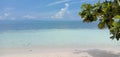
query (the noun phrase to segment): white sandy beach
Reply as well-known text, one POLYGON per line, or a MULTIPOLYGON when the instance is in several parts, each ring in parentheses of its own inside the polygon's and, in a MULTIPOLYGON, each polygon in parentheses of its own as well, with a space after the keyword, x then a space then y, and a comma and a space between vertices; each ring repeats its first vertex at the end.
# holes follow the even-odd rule
POLYGON ((120 50, 119 52, 120 49, 118 48, 114 49, 116 48, 109 48, 111 47, 107 48, 39 48, 41 47, 34 48, 36 47, 32 48, 34 47, 30 48, 26 47, 27 48, 1 48, 0 51, 1 49, 0 53, 0 57, 100 57, 98 56, 103 57, 120 57, 120 50))

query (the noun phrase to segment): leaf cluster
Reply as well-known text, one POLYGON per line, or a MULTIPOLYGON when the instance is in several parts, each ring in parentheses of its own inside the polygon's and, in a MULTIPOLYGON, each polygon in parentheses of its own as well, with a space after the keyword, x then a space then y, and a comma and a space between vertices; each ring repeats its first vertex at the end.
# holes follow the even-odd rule
POLYGON ((110 32, 110 34, 111 34, 113 35, 109 38, 114 39, 114 38, 118 40, 120 39, 120 1, 119 0, 109 1, 105 0, 105 1, 101 3, 100 0, 96 3, 94 4, 82 4, 81 9, 82 9, 80 13, 79 11, 79 14, 83 20, 83 22, 91 23, 92 22, 99 20, 98 27, 100 29, 108 28, 110 32))

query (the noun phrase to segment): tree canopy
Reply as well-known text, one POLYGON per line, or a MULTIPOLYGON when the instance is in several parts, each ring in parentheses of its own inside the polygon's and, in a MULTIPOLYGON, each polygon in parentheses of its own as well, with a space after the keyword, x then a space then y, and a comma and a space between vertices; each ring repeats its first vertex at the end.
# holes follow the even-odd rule
POLYGON ((79 14, 83 20, 83 22, 91 23, 92 22, 99 20, 98 27, 100 29, 108 28, 110 32, 110 34, 111 34, 113 35, 109 38, 119 40, 120 38, 120 0, 108 0, 110 1, 106 0, 104 2, 100 2, 100 0, 96 3, 94 4, 82 4, 81 8, 81 12, 80 10, 79 14))

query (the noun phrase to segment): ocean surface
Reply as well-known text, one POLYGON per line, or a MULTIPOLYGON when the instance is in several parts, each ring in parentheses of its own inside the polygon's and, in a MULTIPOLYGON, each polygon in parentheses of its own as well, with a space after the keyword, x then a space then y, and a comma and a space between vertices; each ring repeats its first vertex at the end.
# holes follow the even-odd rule
POLYGON ((84 29, 85 29, 89 28, 87 29, 96 28, 97 24, 96 26, 96 23, 90 23, 92 24, 88 23, 84 23, 81 21, 48 21, 34 20, 15 20, 17 21, 12 20, 14 21, 10 20, 5 21, 7 20, 3 21, 5 20, 1 21, 0 22, 0 31, 15 30, 32 30, 47 29, 81 29, 79 28, 84 29))
POLYGON ((95 23, 90 24, 86 23, 82 23, 81 21, 0 21, 0 47, 30 47, 34 46, 45 47, 54 47, 52 46, 57 47, 73 47, 82 46, 86 45, 84 46, 97 45, 118 45, 119 47, 120 43, 120 42, 115 40, 112 40, 108 37, 110 37, 109 31, 107 29, 101 30, 97 29, 95 23))

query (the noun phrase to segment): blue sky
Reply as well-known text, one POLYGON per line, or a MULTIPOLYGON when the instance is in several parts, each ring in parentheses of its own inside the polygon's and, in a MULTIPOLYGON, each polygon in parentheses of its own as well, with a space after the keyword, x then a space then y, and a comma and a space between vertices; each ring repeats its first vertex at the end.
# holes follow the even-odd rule
POLYGON ((96 0, 0 0, 0 20, 16 20, 25 19, 40 20, 80 20, 80 16, 79 18, 78 13, 80 10, 80 5, 83 3, 91 3, 95 2, 94 3, 98 1, 96 0))

